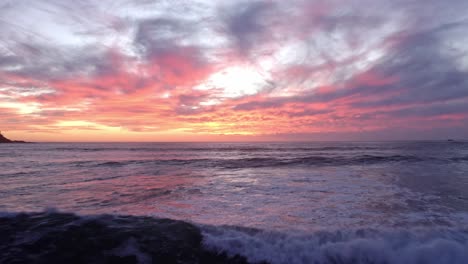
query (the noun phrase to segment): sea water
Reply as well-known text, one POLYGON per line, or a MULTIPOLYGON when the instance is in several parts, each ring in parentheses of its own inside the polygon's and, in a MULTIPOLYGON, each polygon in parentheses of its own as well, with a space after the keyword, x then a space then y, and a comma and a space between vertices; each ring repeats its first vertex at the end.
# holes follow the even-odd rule
POLYGON ((468 143, 439 141, 409 142, 325 142, 303 143, 60 143, 6 144, 0 145, 0 210, 4 215, 14 212, 37 212, 51 209, 78 214, 83 217, 100 214, 146 216, 187 221, 199 227, 203 236, 203 243, 206 248, 244 256, 251 262, 266 261, 273 263, 468 263, 468 143))

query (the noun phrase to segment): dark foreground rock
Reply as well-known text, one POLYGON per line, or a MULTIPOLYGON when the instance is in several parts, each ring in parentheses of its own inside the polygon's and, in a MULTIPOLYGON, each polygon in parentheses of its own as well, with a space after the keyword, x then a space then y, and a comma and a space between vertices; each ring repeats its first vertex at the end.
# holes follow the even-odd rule
POLYGON ((0 217, 0 263, 46 263, 50 264, 57 263, 186 263, 247 263, 246 259, 240 256, 230 257, 223 253, 211 252, 202 247, 202 235, 197 227, 189 223, 167 219, 158 219, 147 217, 123 216, 112 216, 108 215, 92 217, 80 217, 72 214, 58 213, 33 213, 0 217))

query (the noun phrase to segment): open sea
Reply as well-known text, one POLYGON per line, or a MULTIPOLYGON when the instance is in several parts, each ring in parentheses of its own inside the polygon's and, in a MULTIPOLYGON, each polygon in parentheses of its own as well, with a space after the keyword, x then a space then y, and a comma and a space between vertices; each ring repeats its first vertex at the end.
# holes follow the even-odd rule
MULTIPOLYGON (((150 247, 161 247, 156 243, 152 246, 145 242, 157 228, 148 225, 162 226, 161 219, 172 219, 171 224, 187 223, 186 229, 161 228, 166 236, 179 244, 187 242, 187 231, 199 235, 200 249, 251 263, 419 263, 468 263, 468 142, 431 141, 407 142, 240 143, 62 143, 0 144, 0 234, 8 234, 0 239, 0 263, 33 263, 46 252, 56 250, 57 244, 80 243, 76 238, 106 230, 112 234, 126 229, 119 241, 102 250, 107 254, 114 254, 129 263, 157 263, 150 247), (91 223, 100 227, 90 230, 91 223)), ((99 253, 84 251, 84 263, 100 262, 99 253)), ((204 263, 191 257, 173 263, 204 263)))

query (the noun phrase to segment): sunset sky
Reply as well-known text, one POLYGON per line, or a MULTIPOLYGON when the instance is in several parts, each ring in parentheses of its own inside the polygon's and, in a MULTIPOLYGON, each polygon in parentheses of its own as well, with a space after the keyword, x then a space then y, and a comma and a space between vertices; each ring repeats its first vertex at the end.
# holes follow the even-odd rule
POLYGON ((264 140, 375 140, 468 138, 468 1, 464 0, 270 0, 260 1, 184 0, 110 0, 102 1, 80 0, 0 0, 0 128, 9 138, 36 141, 215 141, 264 140))

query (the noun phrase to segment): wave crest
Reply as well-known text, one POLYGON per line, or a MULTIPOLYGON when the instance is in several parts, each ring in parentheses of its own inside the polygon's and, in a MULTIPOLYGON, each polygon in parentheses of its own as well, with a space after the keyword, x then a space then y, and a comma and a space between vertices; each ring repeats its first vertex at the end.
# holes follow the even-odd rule
POLYGON ((215 227, 203 226, 202 231, 204 238, 204 245, 211 250, 227 251, 229 256, 238 254, 247 257, 248 261, 253 262, 265 261, 272 264, 281 264, 285 263, 292 264, 306 263, 323 264, 352 264, 356 263, 375 264, 417 264, 422 263, 433 264, 462 264, 468 262, 468 231, 464 230, 445 229, 433 230, 424 229, 408 230, 354 230, 327 232, 318 232, 308 235, 296 235, 268 232, 259 230, 234 227, 215 227))

